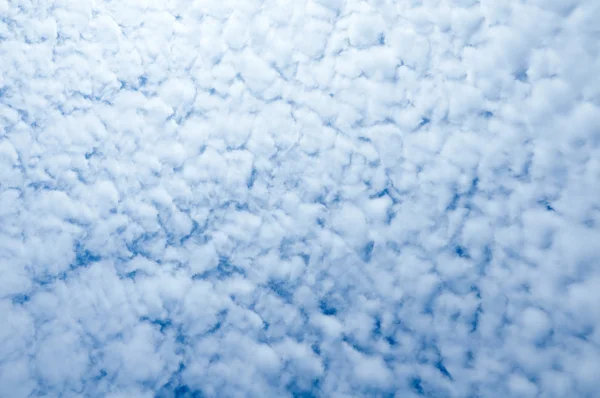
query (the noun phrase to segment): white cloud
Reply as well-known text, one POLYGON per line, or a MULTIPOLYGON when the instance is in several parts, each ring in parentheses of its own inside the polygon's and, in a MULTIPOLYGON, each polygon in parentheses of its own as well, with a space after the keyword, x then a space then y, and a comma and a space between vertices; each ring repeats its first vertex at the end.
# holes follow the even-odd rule
POLYGON ((406 1, 372 0, 107 2, 0 1, 0 308, 0 396, 332 396, 592 396, 598 389, 600 327, 598 266, 600 230, 600 95, 598 46, 600 11, 596 1, 406 1))

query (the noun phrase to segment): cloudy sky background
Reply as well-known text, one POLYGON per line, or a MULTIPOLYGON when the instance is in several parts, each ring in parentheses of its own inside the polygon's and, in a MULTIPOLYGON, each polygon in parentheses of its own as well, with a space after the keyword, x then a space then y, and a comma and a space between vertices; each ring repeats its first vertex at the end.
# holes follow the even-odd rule
POLYGON ((596 0, 264 0, 0 0, 0 397, 420 397, 595 397, 600 385, 600 3, 596 0))

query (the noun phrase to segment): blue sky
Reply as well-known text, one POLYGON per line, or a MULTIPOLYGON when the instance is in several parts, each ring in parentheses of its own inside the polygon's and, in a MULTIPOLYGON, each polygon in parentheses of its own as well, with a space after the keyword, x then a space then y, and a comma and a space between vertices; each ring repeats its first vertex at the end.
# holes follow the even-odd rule
POLYGON ((250 0, 92 1, 0 0, 0 315, 0 396, 13 397, 513 397, 594 397, 600 387, 600 81, 600 3, 594 0, 413 0, 250 0))

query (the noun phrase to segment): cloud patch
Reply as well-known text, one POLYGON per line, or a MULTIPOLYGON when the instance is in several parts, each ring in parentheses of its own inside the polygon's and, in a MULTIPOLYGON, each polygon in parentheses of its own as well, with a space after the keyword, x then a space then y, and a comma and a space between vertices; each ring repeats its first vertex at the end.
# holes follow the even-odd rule
POLYGON ((411 2, 334 0, 221 2, 175 1, 167 4, 119 2, 36 3, 22 0, 0 3, 0 308, 0 396, 56 396, 159 397, 224 396, 328 396, 533 397, 592 396, 597 391, 600 351, 599 272, 600 86, 597 79, 600 8, 593 1, 411 2))

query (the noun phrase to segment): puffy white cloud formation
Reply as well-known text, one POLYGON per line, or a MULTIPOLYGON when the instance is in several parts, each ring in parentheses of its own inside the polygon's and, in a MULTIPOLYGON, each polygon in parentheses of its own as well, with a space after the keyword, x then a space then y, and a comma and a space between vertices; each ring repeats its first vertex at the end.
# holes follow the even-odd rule
POLYGON ((413 0, 246 0, 96 1, 0 0, 0 314, 0 395, 8 397, 64 396, 139 397, 345 397, 352 396, 411 397, 593 397, 600 387, 600 83, 600 3, 595 0, 413 0))

